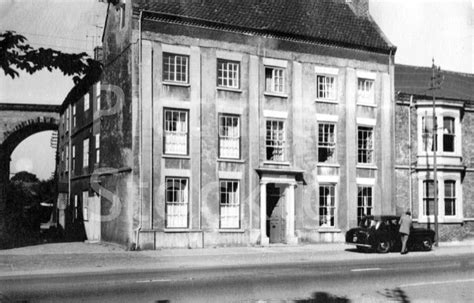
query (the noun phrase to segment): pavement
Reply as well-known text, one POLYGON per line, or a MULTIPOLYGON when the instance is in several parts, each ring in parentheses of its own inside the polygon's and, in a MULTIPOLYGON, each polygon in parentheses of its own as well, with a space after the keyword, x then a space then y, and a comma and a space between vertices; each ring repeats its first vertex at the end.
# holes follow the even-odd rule
POLYGON ((117 245, 106 243, 88 243, 78 242, 45 244, 5 250, 0 250, 0 277, 6 278, 10 277, 30 275, 73 274, 103 272, 170 270, 219 267, 252 266, 268 264, 283 264, 340 261, 356 262, 357 260, 403 258, 423 258, 427 256, 443 256, 467 254, 474 254, 474 240, 458 242, 442 242, 430 252, 412 252, 403 256, 395 252, 386 254, 366 253, 358 253, 354 246, 339 243, 317 244, 302 244, 294 246, 280 245, 241 247, 228 247, 193 249, 165 249, 150 251, 128 251, 117 245))

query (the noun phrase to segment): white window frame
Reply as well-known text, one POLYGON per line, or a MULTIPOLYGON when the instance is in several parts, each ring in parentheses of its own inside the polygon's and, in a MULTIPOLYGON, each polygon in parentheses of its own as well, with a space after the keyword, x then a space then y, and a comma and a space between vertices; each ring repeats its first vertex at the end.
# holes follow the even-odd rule
POLYGON ((360 222, 361 219, 366 215, 372 215, 374 195, 374 187, 370 185, 360 185, 359 183, 357 190, 358 191, 357 198, 357 226, 359 226, 360 222), (370 191, 370 193, 367 192, 370 191))
POLYGON ((336 123, 322 121, 318 121, 318 132, 317 145, 318 159, 318 163, 337 163, 337 127, 336 123), (327 157, 326 161, 321 161, 321 151, 325 149, 328 150, 333 150, 332 155, 327 157), (332 136, 330 131, 332 127, 332 136))
POLYGON ((265 143, 265 157, 266 161, 277 162, 285 162, 287 157, 286 138, 286 121, 281 119, 269 118, 265 120, 265 128, 266 132, 265 143), (279 127, 280 122, 282 125, 282 130, 273 128, 276 123, 279 127), (272 156, 269 156, 269 150, 272 149, 272 156), (276 153, 274 152, 280 150, 280 153, 276 153), (270 129, 268 128, 270 124, 270 129), (267 135, 270 134, 270 136, 267 135))
POLYGON ((100 133, 96 133, 98 134, 95 134, 95 163, 100 163, 100 133))
POLYGON ((363 125, 358 125, 357 130, 357 163, 359 164, 366 165, 375 164, 375 129, 373 126, 363 125), (367 140, 368 136, 364 137, 360 137, 361 131, 366 133, 370 132, 371 134, 370 139, 372 140, 367 140), (367 160, 365 161, 361 161, 364 157, 364 153, 367 160))
POLYGON ((240 181, 232 179, 220 179, 219 184, 219 229, 239 229, 241 220, 240 203, 240 181))
POLYGON ((361 104, 374 105, 375 105, 375 79, 358 77, 357 80, 357 102, 361 104))
POLYGON ((240 159, 240 120, 240 116, 231 114, 220 114, 218 117, 219 120, 218 131, 219 158, 226 159, 240 159), (233 127, 235 121, 237 121, 237 126, 233 127))
MULTIPOLYGON (((443 159, 442 156, 449 156, 462 157, 462 129, 460 117, 461 115, 460 110, 440 107, 436 107, 435 114, 437 124, 435 140, 437 151, 437 156, 440 156, 439 163, 443 163, 443 161, 451 161, 448 159, 443 159), (444 118, 449 118, 454 120, 454 151, 444 151, 444 138, 445 133, 444 126, 444 118)), ((424 107, 419 107, 417 110, 417 139, 419 143, 418 146, 418 156, 429 156, 433 155, 433 150, 425 150, 424 126, 425 117, 432 119, 432 108, 424 107)))
POLYGON ((240 89, 240 63, 241 62, 218 58, 217 61, 217 86, 223 88, 240 89))
POLYGON ((96 110, 99 111, 101 110, 101 82, 97 82, 96 87, 96 110))
POLYGON ((84 112, 85 112, 90 109, 90 94, 88 93, 86 93, 83 98, 84 100, 84 112))
POLYGON ((318 220, 320 228, 337 228, 337 183, 320 183, 318 187, 318 213, 319 215, 318 220), (329 195, 322 195, 322 189, 326 189, 327 187, 330 191, 329 195))
POLYGON ((286 75, 286 69, 282 67, 270 66, 265 66, 264 70, 265 80, 265 92, 272 93, 280 94, 284 94, 286 91, 285 85, 286 85, 285 77, 286 75))
POLYGON ((163 150, 164 154, 169 155, 188 155, 189 135, 189 111, 184 109, 164 108, 163 115, 164 126, 163 139, 163 150), (179 115, 178 116, 178 120, 174 121, 175 114, 179 115), (168 120, 168 113, 170 114, 171 120, 168 120), (184 124, 181 119, 184 114, 184 124))
MULTIPOLYGON (((438 222, 443 223, 460 223, 464 221, 463 196, 461 178, 461 172, 448 172, 438 171, 437 176, 437 181, 438 189, 437 193, 438 205, 438 222), (454 203, 455 215, 447 215, 445 212, 446 195, 445 188, 446 181, 454 181, 454 193, 455 191, 454 203)), ((427 215, 424 211, 425 207, 424 200, 424 182, 429 180, 433 182, 433 176, 432 172, 423 172, 418 174, 418 190, 419 194, 418 203, 418 222, 423 223, 434 222, 434 208, 433 210, 433 214, 427 215)))
POLYGON ((73 221, 76 221, 78 218, 78 209, 79 205, 78 201, 79 199, 79 195, 75 194, 77 195, 74 195, 74 199, 73 212, 73 221))
POLYGON ((77 107, 75 103, 73 104, 72 105, 72 128, 76 127, 76 124, 77 120, 76 122, 77 107))
POLYGON ((174 83, 189 84, 189 56, 187 55, 165 52, 163 52, 163 82, 170 83, 174 83), (178 70, 178 66, 183 68, 180 70, 178 70), (180 75, 180 77, 177 76, 180 75))
POLYGON ((165 190, 165 227, 168 229, 187 229, 189 226, 189 178, 185 177, 166 177, 165 180, 166 187, 165 190), (178 184, 178 189, 173 188, 178 184), (185 182, 183 187, 183 181, 185 182))
POLYGON ((90 142, 89 138, 87 138, 83 140, 83 168, 85 168, 89 167, 89 158, 90 142))
POLYGON ((126 17, 125 15, 126 11, 125 8, 125 4, 121 4, 119 10, 119 23, 120 29, 123 29, 125 26, 126 17))
POLYGON ((66 116, 65 118, 66 120, 65 124, 66 128, 66 132, 70 131, 69 130, 70 116, 69 109, 70 111, 69 107, 67 107, 65 112, 66 116))
POLYGON ((318 74, 316 76, 316 99, 319 100, 327 101, 331 101, 335 102, 337 99, 337 79, 336 75, 318 74))

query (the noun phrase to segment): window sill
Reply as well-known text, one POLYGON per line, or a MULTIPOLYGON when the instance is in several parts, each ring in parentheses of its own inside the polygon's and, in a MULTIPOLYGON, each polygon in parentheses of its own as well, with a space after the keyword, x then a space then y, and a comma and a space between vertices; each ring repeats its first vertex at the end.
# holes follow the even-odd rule
POLYGON ((225 162, 240 163, 244 163, 247 161, 240 159, 230 159, 222 158, 218 158, 217 161, 220 162, 225 162))
POLYGON ((269 92, 268 91, 264 92, 265 97, 266 96, 273 97, 288 98, 288 94, 275 92, 269 92))
POLYGON ((357 105, 360 106, 369 107, 376 108, 377 106, 376 104, 372 103, 358 102, 357 105))
POLYGON ((318 230, 319 233, 340 233, 341 231, 340 229, 333 227, 320 227, 318 230))
POLYGON ((272 161, 264 161, 263 164, 266 165, 277 165, 286 166, 290 166, 291 164, 290 162, 282 161, 284 162, 272 161))
MULTIPOLYGON (((464 218, 456 217, 447 217, 439 215, 438 218, 438 223, 441 224, 459 224, 464 223, 464 218)), ((418 218, 417 223, 434 223, 434 216, 424 216, 420 218, 418 218)))
POLYGON ((202 230, 198 229, 180 228, 165 228, 162 230, 166 233, 185 233, 198 232, 202 232, 202 230))
POLYGON ((238 88, 222 87, 219 86, 215 88, 219 91, 225 91, 238 93, 242 93, 242 90, 238 88))
POLYGON ((188 83, 172 82, 163 81, 162 84, 162 85, 173 86, 186 87, 190 87, 190 84, 188 83))
POLYGON ((317 166, 320 167, 327 167, 340 168, 340 164, 336 163, 318 163, 317 166))
POLYGON ((217 231, 220 233, 243 233, 246 231, 242 229, 224 229, 222 228, 217 231))
POLYGON ((164 154, 163 153, 162 158, 175 159, 185 159, 190 160, 190 156, 186 155, 176 155, 168 154, 164 154))
POLYGON ((378 168, 377 166, 369 164, 358 164, 357 163, 356 168, 361 169, 366 169, 377 170, 378 168))
POLYGON ((337 100, 321 99, 316 99, 315 102, 322 103, 337 104, 339 104, 339 101, 337 100))

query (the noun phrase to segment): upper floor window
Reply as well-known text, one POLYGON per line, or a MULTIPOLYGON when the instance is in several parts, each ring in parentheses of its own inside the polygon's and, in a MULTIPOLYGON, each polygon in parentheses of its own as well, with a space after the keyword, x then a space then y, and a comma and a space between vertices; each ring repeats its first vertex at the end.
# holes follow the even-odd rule
POLYGON ((83 219, 84 221, 88 221, 89 219, 89 211, 88 213, 89 207, 88 202, 89 192, 87 191, 83 191, 82 193, 83 215, 83 219))
POLYGON ((265 91, 267 92, 280 93, 284 93, 285 91, 285 83, 284 78, 285 74, 285 70, 284 68, 274 67, 265 67, 265 91))
POLYGON ((218 87, 232 88, 237 89, 239 88, 240 66, 240 62, 218 59, 217 64, 217 83, 218 87))
POLYGON ((188 179, 186 178, 168 177, 170 178, 166 178, 165 211, 166 215, 166 228, 188 228, 188 207, 189 203, 188 186, 188 179))
POLYGON ((336 141, 335 128, 335 124, 329 123, 319 123, 318 128, 318 162, 323 163, 331 163, 336 161, 336 141))
POLYGON ((89 110, 90 106, 90 97, 89 93, 86 93, 84 96, 84 111, 85 111, 89 110))
POLYGON ((101 83, 99 82, 97 82, 96 87, 96 110, 99 111, 100 111, 101 107, 101 83))
POLYGON ((372 215, 372 209, 373 203, 372 205, 373 198, 372 187, 368 186, 358 186, 357 209, 357 215, 358 227, 363 217, 368 215, 372 215))
POLYGON ((168 82, 184 83, 188 83, 189 65, 189 57, 185 55, 181 55, 169 53, 163 53, 163 81, 168 82))
POLYGON ((240 228, 240 204, 239 185, 239 181, 235 180, 220 180, 220 228, 240 228))
POLYGON ((126 14, 125 5, 126 4, 124 4, 120 6, 119 13, 119 19, 120 27, 121 29, 125 27, 126 17, 125 12, 126 14))
POLYGON ((321 227, 335 227, 335 205, 336 207, 335 201, 336 199, 335 194, 336 184, 328 184, 324 185, 319 185, 319 223, 321 227))
POLYGON ((188 110, 166 109, 164 111, 164 153, 168 154, 187 155, 188 153, 188 110))
POLYGON ((358 102, 362 103, 373 104, 375 103, 374 84, 374 80, 372 79, 358 78, 358 102))
POLYGON ((266 160, 272 161, 276 161, 280 162, 285 161, 285 151, 286 147, 285 130, 285 125, 284 121, 280 120, 266 120, 266 160))
POLYGON ((70 117, 69 108, 66 108, 65 113, 65 128, 67 132, 69 129, 70 117))
POLYGON ((83 141, 83 167, 85 168, 89 166, 89 140, 88 138, 83 141))
POLYGON ((235 115, 229 115, 223 114, 219 116, 219 157, 223 158, 240 159, 240 117, 235 115))
POLYGON ((72 145, 72 152, 71 167, 71 171, 74 172, 76 165, 76 150, 75 145, 72 145))
POLYGON ((358 126, 358 163, 365 163, 370 164, 374 163, 374 132, 372 127, 366 127, 358 126))
POLYGON ((73 128, 76 127, 76 104, 73 104, 72 107, 72 126, 73 128))
POLYGON ((100 133, 97 133, 95 136, 95 163, 100 163, 100 133))
POLYGON ((454 152, 455 150, 455 119, 452 117, 443 117, 443 151, 448 152, 454 152))
POLYGON ((68 172, 69 168, 69 147, 70 146, 66 145, 65 150, 65 172, 68 172))
POLYGON ((328 100, 336 100, 336 80, 335 76, 323 75, 317 75, 317 99, 328 100))
MULTIPOLYGON (((423 117, 422 118, 422 133, 423 147, 423 151, 432 151, 437 150, 437 134, 435 130, 434 135, 433 134, 433 117, 431 116, 425 116, 423 117)), ((437 118, 435 118, 435 123, 437 122, 437 118)))

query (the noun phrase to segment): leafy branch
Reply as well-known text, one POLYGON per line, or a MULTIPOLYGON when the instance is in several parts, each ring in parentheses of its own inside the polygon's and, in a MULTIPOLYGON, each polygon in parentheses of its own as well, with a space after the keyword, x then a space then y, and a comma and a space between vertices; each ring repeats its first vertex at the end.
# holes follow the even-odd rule
POLYGON ((69 76, 74 76, 73 80, 76 84, 79 80, 81 75, 85 75, 91 72, 96 72, 102 68, 101 63, 91 58, 84 52, 76 54, 70 54, 48 48, 34 48, 27 43, 27 39, 23 36, 12 31, 7 31, 0 34, 0 66, 3 70, 6 76, 13 78, 20 76, 18 70, 25 71, 32 74, 43 69, 50 71, 57 69, 61 70, 64 75, 69 76))

